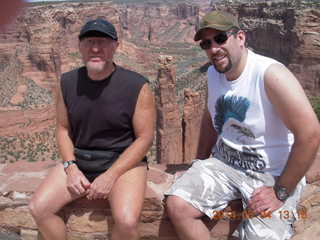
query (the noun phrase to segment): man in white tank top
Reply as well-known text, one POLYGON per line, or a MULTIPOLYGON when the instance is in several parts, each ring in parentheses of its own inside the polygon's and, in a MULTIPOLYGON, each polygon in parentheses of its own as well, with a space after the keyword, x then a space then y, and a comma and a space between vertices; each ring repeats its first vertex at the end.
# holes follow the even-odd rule
POLYGON ((272 59, 255 54, 245 47, 245 34, 239 25, 237 17, 229 13, 215 10, 204 16, 194 38, 195 42, 201 40, 200 45, 213 65, 208 70, 207 93, 207 107, 204 111, 200 133, 197 156, 190 169, 175 181, 171 189, 167 191, 167 207, 169 215, 181 239, 211 239, 211 234, 200 219, 204 214, 214 219, 217 213, 225 208, 231 200, 242 198, 244 210, 241 223, 234 235, 240 239, 289 239, 292 234, 292 223, 297 215, 296 206, 305 184, 304 176, 313 162, 320 143, 320 131, 319 122, 298 81, 284 65, 272 59))

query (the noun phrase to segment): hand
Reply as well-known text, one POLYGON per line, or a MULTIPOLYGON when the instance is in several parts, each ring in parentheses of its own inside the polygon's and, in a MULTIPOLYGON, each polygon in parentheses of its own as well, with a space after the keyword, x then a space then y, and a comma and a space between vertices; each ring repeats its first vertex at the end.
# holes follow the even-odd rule
POLYGON ((90 183, 80 170, 78 168, 76 164, 72 164, 66 169, 67 177, 67 187, 69 191, 77 195, 81 195, 85 194, 90 187, 90 183))
POLYGON ((91 200, 96 199, 107 199, 108 195, 112 188, 116 180, 117 179, 106 172, 97 177, 92 183, 89 190, 89 194, 87 195, 87 199, 91 200))
POLYGON ((173 183, 187 171, 178 171, 174 174, 172 182, 173 183))
POLYGON ((254 190, 248 203, 248 209, 252 211, 256 215, 261 214, 259 213, 263 211, 268 212, 273 212, 281 207, 281 206, 285 203, 279 200, 278 200, 275 194, 273 187, 265 186, 258 188, 254 190))

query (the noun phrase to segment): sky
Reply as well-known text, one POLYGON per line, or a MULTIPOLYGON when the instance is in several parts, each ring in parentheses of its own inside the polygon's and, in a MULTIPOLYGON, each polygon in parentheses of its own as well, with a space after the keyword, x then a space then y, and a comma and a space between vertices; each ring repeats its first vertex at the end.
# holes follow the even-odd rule
POLYGON ((50 1, 66 1, 64 0, 23 0, 26 2, 38 2, 41 1, 39 2, 50 1))

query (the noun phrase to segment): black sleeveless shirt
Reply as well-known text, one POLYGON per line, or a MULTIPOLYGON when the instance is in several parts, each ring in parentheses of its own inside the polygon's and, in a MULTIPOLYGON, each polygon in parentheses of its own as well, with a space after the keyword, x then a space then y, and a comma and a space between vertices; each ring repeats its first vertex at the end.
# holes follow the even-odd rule
POLYGON ((142 87, 148 80, 141 75, 135 72, 127 70, 115 65, 115 69, 109 77, 100 81, 94 81, 89 78, 87 72, 86 67, 82 67, 63 74, 61 77, 61 89, 64 101, 67 108, 68 119, 71 126, 71 135, 74 146, 78 148, 93 150, 104 150, 122 152, 135 140, 135 135, 133 130, 132 121, 138 96, 142 87))

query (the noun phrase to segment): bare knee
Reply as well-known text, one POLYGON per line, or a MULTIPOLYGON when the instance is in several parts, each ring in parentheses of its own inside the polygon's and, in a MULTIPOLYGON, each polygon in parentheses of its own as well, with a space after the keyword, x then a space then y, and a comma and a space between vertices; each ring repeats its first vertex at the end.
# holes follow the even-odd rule
MULTIPOLYGON (((50 216, 49 208, 47 207, 46 206, 45 202, 41 201, 40 199, 33 197, 29 203, 29 211, 30 213, 36 221, 40 221, 44 219, 49 216, 50 216)), ((53 212, 52 214, 54 214, 53 212)))
POLYGON ((178 198, 175 196, 169 195, 166 202, 166 210, 170 218, 173 219, 181 217, 182 209, 183 211, 183 206, 180 202, 178 198))
POLYGON ((170 195, 169 195, 166 202, 166 210, 169 216, 172 220, 176 220, 190 218, 196 218, 201 217, 202 213, 198 210, 182 199, 176 196, 170 195))
POLYGON ((29 205, 29 210, 30 214, 34 217, 33 218, 37 219, 41 218, 41 216, 42 214, 39 206, 36 199, 34 197, 30 200, 29 205))
POLYGON ((139 216, 135 216, 129 213, 127 213, 120 216, 113 216, 114 221, 117 228, 118 229, 126 232, 129 234, 134 233, 138 231, 139 221, 139 216))

